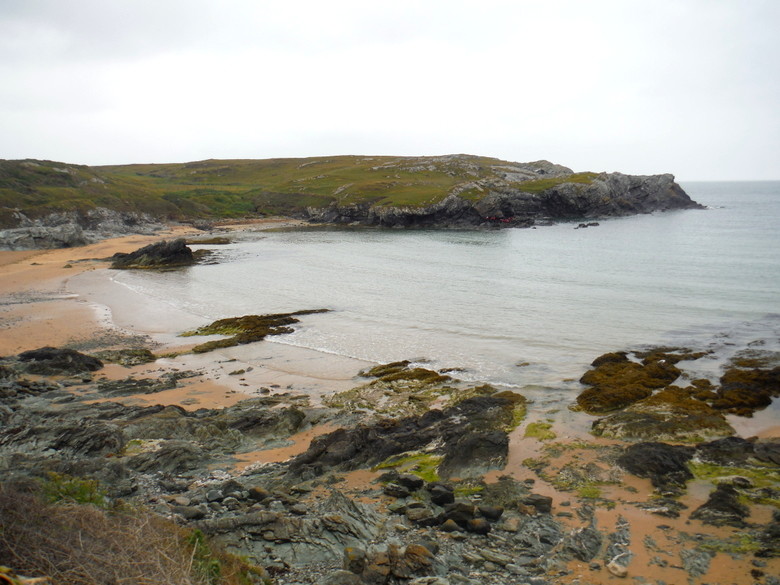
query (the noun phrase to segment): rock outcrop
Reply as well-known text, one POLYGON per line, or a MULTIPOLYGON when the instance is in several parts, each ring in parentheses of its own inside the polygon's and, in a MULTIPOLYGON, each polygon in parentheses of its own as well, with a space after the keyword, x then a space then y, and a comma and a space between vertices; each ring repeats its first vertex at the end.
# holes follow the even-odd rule
POLYGON ((51 249, 77 247, 108 238, 131 234, 144 234, 149 235, 164 228, 163 224, 149 215, 140 213, 118 211, 105 208, 96 208, 83 212, 74 211, 53 213, 37 218, 31 218, 19 211, 13 214, 15 227, 0 231, 0 250, 51 249))
POLYGON ((575 174, 569 169, 557 166, 553 172, 525 170, 520 182, 516 173, 508 175, 512 180, 493 179, 457 185, 445 199, 427 206, 391 206, 366 203, 342 206, 335 202, 324 208, 308 207, 306 213, 308 220, 319 223, 356 224, 369 226, 410 228, 425 227, 527 227, 552 221, 568 221, 623 216, 680 209, 702 209, 701 205, 693 201, 675 181, 673 175, 632 176, 619 173, 575 174), (472 189, 478 189, 483 196, 473 199, 462 195, 472 189))
POLYGON ((182 238, 169 241, 164 240, 144 247, 130 253, 117 253, 112 258, 112 268, 117 269, 173 268, 193 265, 196 260, 191 249, 186 244, 182 238))

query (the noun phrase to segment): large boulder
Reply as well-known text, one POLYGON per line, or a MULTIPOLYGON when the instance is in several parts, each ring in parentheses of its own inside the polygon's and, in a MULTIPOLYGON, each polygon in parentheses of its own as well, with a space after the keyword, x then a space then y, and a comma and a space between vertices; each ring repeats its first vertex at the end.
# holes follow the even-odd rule
POLYGON ((169 268, 187 266, 195 264, 195 258, 192 251, 186 244, 185 240, 181 238, 169 241, 165 240, 146 246, 128 254, 118 253, 112 257, 112 268, 119 269, 169 268))
POLYGON ((60 349, 47 346, 37 349, 23 352, 17 356, 22 363, 22 369, 29 373, 44 375, 68 375, 96 371, 103 367, 103 363, 98 359, 81 353, 71 349, 60 349))

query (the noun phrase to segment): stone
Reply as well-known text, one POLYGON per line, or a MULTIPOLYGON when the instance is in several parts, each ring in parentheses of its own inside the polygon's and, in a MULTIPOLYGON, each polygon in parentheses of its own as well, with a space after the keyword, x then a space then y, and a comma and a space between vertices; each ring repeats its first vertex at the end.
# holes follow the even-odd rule
POLYGON ((401 485, 394 483, 387 483, 383 488, 383 493, 388 496, 396 498, 404 498, 409 497, 410 493, 409 489, 401 485))
POLYGON ((616 577, 623 578, 627 577, 628 573, 628 569, 623 565, 613 560, 607 563, 606 567, 609 572, 616 577))
POLYGON ((472 533, 484 535, 488 534, 491 530, 491 526, 489 522, 483 518, 472 518, 467 521, 466 526, 467 531, 472 533))
POLYGON ((504 511, 503 507, 497 506, 491 506, 481 505, 483 506, 478 506, 478 510, 481 516, 492 522, 498 521, 501 517, 504 511))
POLYGON ((427 485, 427 489, 430 494, 431 502, 442 507, 455 501, 454 491, 452 487, 441 483, 432 483, 427 485))
POLYGON ((524 505, 533 507, 538 514, 549 514, 552 509, 552 498, 548 496, 544 496, 539 494, 531 494, 521 498, 520 503, 524 504, 524 505))

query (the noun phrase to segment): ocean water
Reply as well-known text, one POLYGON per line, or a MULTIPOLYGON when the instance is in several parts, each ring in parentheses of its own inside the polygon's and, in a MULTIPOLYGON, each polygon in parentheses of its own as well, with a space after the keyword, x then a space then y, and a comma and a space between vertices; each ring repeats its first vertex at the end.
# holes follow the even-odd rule
POLYGON ((380 363, 403 359, 423 362, 434 368, 458 368, 457 378, 523 388, 571 388, 593 359, 604 352, 660 344, 712 349, 712 357, 691 364, 692 374, 716 377, 723 360, 744 349, 780 352, 780 182, 683 183, 689 195, 709 208, 602 220, 597 228, 574 229, 575 224, 493 231, 396 231, 325 229, 257 233, 256 238, 214 248, 220 263, 165 273, 127 271, 112 274, 115 282, 136 292, 183 309, 205 322, 230 316, 328 307, 332 312, 304 317, 298 331, 271 341, 380 363))

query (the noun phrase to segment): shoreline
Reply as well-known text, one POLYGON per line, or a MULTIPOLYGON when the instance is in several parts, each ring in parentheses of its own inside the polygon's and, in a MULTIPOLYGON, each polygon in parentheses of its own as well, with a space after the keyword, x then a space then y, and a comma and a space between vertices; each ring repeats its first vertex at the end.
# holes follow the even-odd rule
MULTIPOLYGON (((0 356, 45 346, 99 347, 153 346, 156 354, 175 353, 193 345, 175 333, 204 324, 201 317, 157 303, 112 281, 104 259, 119 251, 128 252, 159 239, 203 233, 191 228, 176 228, 153 236, 128 236, 74 249, 21 252, 0 252, 0 332, 0 356)), ((531 403, 526 419, 510 434, 506 468, 485 474, 484 481, 493 484, 508 476, 521 483, 531 482, 537 494, 551 498, 559 522, 573 530, 579 527, 577 519, 567 511, 572 504, 595 507, 594 523, 606 530, 619 525, 622 517, 630 519, 637 556, 629 574, 675 582, 680 567, 655 565, 642 544, 648 538, 656 538, 670 550, 681 545, 669 536, 695 530, 725 539, 734 532, 724 527, 714 528, 688 519, 688 513, 676 518, 652 516, 634 504, 655 491, 651 481, 626 474, 623 484, 614 483, 608 463, 611 451, 622 448, 627 442, 593 437, 579 428, 581 421, 594 420, 586 415, 570 412, 563 403, 555 412, 551 403, 531 403), (580 469, 586 470, 585 486, 602 494, 596 497, 559 487, 555 473, 580 469), (524 435, 530 423, 552 421, 553 440, 524 435), (535 458, 555 472, 547 475, 527 463, 535 458), (672 527, 659 537, 659 526, 672 527), (601 501, 613 502, 613 507, 602 506, 601 501)), ((112 401, 141 406, 178 406, 189 411, 226 408, 251 397, 287 397, 292 405, 297 397, 309 397, 308 406, 320 406, 323 396, 358 386, 357 372, 375 364, 268 340, 207 353, 164 356, 151 363, 130 368, 108 363, 96 376, 115 381, 130 378, 160 378, 164 373, 192 371, 197 375, 179 380, 178 387, 156 393, 107 397, 92 402, 112 401)), ((255 466, 282 461, 306 450, 314 436, 334 430, 336 426, 314 424, 274 446, 233 453, 237 463, 223 469, 237 473, 255 466)), ((734 561, 719 552, 704 582, 737 583, 749 570, 749 559, 734 561)), ((555 583, 576 583, 576 576, 587 576, 595 583, 613 583, 613 575, 573 560, 568 573, 555 583)), ((695 480, 682 500, 690 512, 707 500, 711 485, 695 480)), ((343 476, 353 494, 370 489, 377 473, 362 470, 343 476)), ((752 522, 768 523, 768 506, 755 507, 752 522)), ((780 437, 780 425, 763 429, 762 437, 780 437)), ((259 226, 281 227, 276 220, 259 226)), ((745 419, 745 429, 750 428, 750 419, 745 419)))

